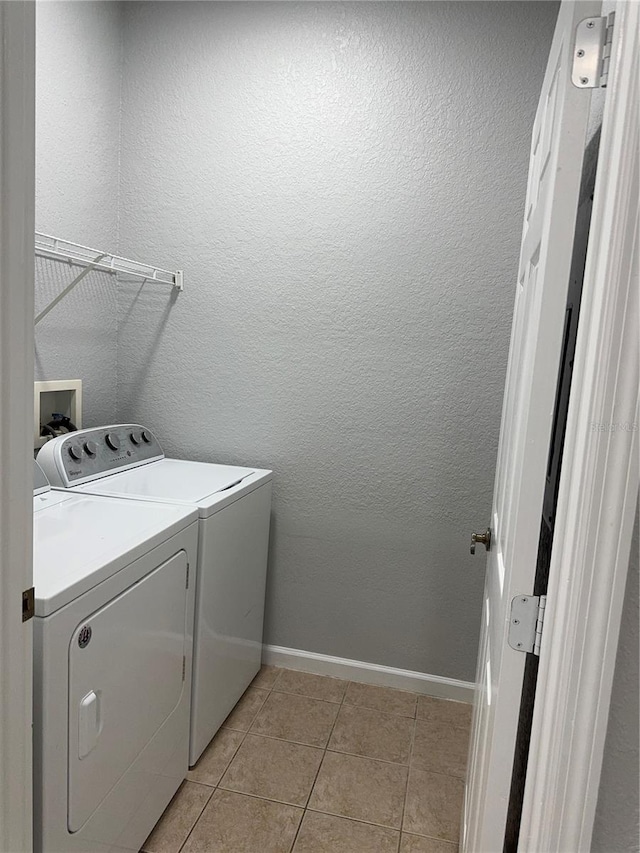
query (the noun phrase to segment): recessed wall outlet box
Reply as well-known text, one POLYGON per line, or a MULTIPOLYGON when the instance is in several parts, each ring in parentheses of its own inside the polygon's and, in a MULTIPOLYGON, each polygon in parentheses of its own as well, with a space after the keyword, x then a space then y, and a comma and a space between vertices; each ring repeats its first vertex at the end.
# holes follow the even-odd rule
POLYGON ((54 416, 59 415, 70 420, 78 429, 82 428, 82 380, 54 380, 34 382, 34 449, 38 449, 43 446, 49 437, 41 435, 42 427, 54 420, 54 416))

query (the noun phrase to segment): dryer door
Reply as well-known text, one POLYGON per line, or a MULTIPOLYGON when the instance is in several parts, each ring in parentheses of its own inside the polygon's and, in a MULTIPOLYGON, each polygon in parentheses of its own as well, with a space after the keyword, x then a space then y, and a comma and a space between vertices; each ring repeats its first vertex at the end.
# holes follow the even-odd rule
POLYGON ((71 638, 69 650, 69 757, 68 826, 70 832, 78 831, 175 709, 185 688, 183 664, 186 646, 187 560, 185 552, 181 551, 78 625, 71 638))

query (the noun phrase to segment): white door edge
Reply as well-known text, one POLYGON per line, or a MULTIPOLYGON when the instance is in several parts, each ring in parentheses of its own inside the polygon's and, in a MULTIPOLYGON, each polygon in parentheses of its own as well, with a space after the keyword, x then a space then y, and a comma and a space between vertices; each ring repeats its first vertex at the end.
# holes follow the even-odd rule
POLYGON ((520 852, 590 851, 604 746, 639 479, 638 436, 638 293, 639 235, 640 90, 637 61, 640 49, 640 5, 618 2, 607 100, 605 111, 573 377, 540 662, 519 847, 520 852))
POLYGON ((31 418, 33 409, 33 327, 35 83, 35 3, 1 2, 0 7, 0 195, 2 202, 0 217, 0 641, 0 850, 23 853, 32 849, 32 704, 31 693, 32 667, 32 621, 22 622, 21 608, 22 592, 32 586, 32 519, 33 467, 31 418))
POLYGON ((493 853, 504 848, 506 828, 511 842, 512 825, 508 813, 521 704, 526 655, 508 644, 511 602, 516 596, 533 594, 550 443, 567 317, 567 299, 592 97, 591 91, 572 85, 571 72, 576 30, 584 19, 601 15, 601 1, 575 3, 563 0, 559 11, 532 131, 527 195, 508 362, 492 509, 491 545, 487 559, 484 604, 462 830, 462 849, 468 853, 493 853))

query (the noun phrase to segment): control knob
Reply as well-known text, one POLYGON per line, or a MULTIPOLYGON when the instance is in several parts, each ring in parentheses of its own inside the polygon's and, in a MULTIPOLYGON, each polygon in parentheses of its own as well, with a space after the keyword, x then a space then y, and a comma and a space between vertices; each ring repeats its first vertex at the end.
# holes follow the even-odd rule
POLYGON ((130 433, 130 439, 132 443, 136 446, 140 444, 141 437, 138 435, 135 432, 131 432, 133 433, 130 433))
POLYGON ((76 445, 70 445, 68 449, 69 456, 75 461, 80 461, 82 454, 81 448, 76 445))
POLYGON ((112 433, 108 433, 105 437, 105 441, 107 445, 111 450, 116 451, 120 448, 120 442, 118 436, 112 433))
POLYGON ((96 443, 90 440, 89 440, 84 443, 84 449, 88 456, 95 457, 97 453, 98 447, 96 443))
POLYGON ((151 443, 152 439, 152 437, 147 431, 143 430, 141 434, 142 440, 146 443, 151 443))

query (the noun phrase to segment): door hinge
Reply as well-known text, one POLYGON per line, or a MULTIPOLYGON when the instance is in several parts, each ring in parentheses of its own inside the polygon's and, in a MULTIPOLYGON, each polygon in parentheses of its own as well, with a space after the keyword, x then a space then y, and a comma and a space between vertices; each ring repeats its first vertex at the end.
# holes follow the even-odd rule
POLYGON ((514 650, 532 653, 539 656, 547 596, 531 596, 519 595, 512 599, 508 637, 509 644, 514 650))
POLYGON ((579 88, 593 88, 606 87, 608 78, 615 17, 615 12, 611 12, 607 17, 594 17, 586 18, 577 25, 572 68, 572 83, 579 88))
POLYGON ((182 669, 182 679, 183 683, 185 681, 186 669, 186 656, 183 656, 182 669))
POLYGON ((188 590, 189 586, 189 581, 190 565, 191 564, 187 563, 186 570, 186 587, 188 590))
POLYGON ((22 592, 22 622, 26 622, 35 616, 35 591, 33 586, 29 589, 22 592))

